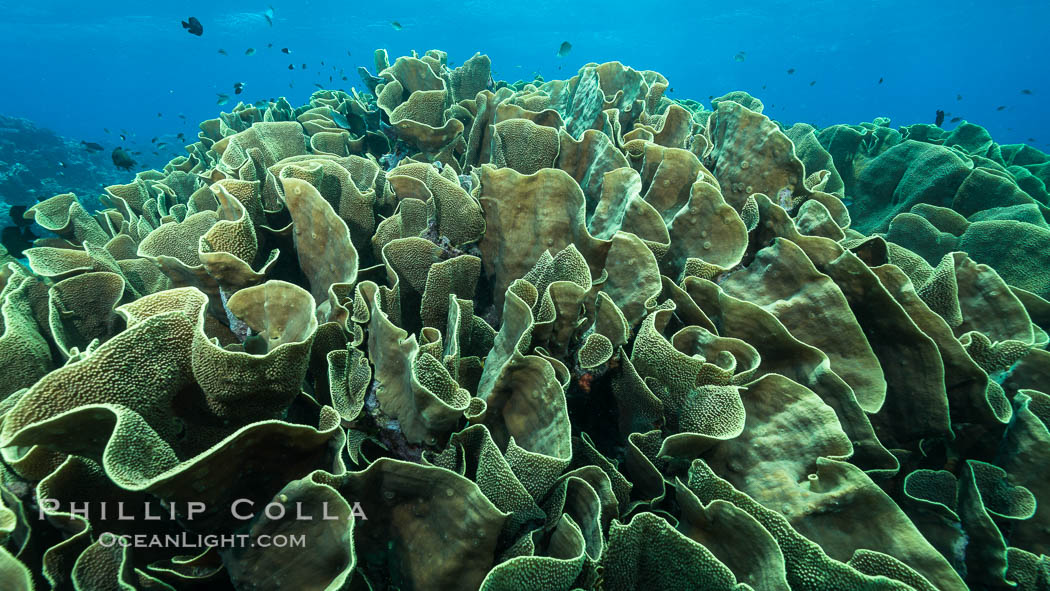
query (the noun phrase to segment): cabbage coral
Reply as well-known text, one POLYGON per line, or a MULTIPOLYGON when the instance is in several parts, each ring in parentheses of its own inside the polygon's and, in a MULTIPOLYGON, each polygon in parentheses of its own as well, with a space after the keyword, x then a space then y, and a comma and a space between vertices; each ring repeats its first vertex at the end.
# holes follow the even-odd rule
POLYGON ((7 589, 525 589, 930 590, 1046 588, 1050 548, 1050 396, 1047 156, 1027 146, 1000 146, 964 125, 951 134, 923 125, 892 130, 885 119, 857 126, 785 126, 763 115, 761 102, 740 91, 714 100, 714 110, 665 97, 666 78, 617 63, 587 64, 568 80, 492 83, 485 55, 451 69, 442 51, 390 59, 380 50, 375 74, 362 72, 369 92, 318 91, 307 105, 242 105, 200 125, 198 140, 164 168, 106 188, 106 210, 89 211, 70 193, 42 201, 25 214, 56 236, 36 241, 24 265, 8 256, 0 275, 0 447, 0 566, 7 589), (225 537, 302 536, 306 547, 221 542, 225 537), (130 520, 73 508, 123 502, 130 520), (149 543, 170 536, 203 544, 149 543))

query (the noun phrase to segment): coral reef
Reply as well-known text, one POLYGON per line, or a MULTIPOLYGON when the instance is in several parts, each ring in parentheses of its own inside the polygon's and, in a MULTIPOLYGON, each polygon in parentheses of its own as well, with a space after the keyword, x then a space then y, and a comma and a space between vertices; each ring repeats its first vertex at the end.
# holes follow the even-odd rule
POLYGON ((1047 589, 1050 584, 1050 351, 1050 232, 1047 192, 1050 158, 1028 146, 1000 146, 972 123, 947 133, 930 126, 784 126, 762 114, 763 103, 741 91, 713 100, 714 109, 665 97, 666 78, 615 62, 584 65, 570 80, 492 82, 488 57, 478 55, 453 69, 440 50, 391 59, 380 49, 374 74, 361 69, 368 93, 318 90, 307 105, 242 105, 200 124, 199 139, 165 167, 107 187, 98 211, 67 192, 36 203, 25 215, 52 234, 0 269, 0 574, 10 589, 314 589, 875 590, 1047 589), (223 543, 173 548, 155 538, 303 536, 305 548, 223 543), (127 520, 72 507, 122 502, 127 520), (236 502, 256 508, 247 520, 229 510, 236 502), (146 541, 124 548, 113 536, 146 541))
MULTIPOLYGON (((56 194, 71 192, 84 197, 93 210, 99 208, 98 195, 102 194, 104 186, 120 182, 128 175, 114 168, 108 152, 90 151, 78 141, 60 137, 50 130, 38 126, 27 120, 0 115, 0 200, 11 205, 30 205, 56 194)), ((7 225, 6 215, 0 217, 0 224, 7 225)))

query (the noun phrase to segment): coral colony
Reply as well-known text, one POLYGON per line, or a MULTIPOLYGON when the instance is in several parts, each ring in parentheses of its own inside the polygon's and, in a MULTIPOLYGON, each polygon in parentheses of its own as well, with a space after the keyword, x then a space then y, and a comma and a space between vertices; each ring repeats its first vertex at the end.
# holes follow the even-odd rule
POLYGON ((103 209, 87 208, 74 193, 49 197, 22 214, 50 233, 29 239, 23 259, 0 249, 0 418, 0 570, 4 589, 113 589, 858 590, 1046 589, 1050 568, 1050 354, 1046 349, 1050 317, 1050 159, 1030 146, 996 144, 982 127, 966 122, 949 132, 932 125, 781 125, 762 114, 763 103, 742 91, 713 99, 711 106, 665 97, 666 78, 617 63, 587 64, 568 80, 494 81, 484 54, 451 68, 443 51, 390 59, 380 50, 362 92, 316 91, 308 104, 241 104, 200 125, 199 138, 163 168, 105 188, 103 209), (236 538, 252 544, 137 544, 133 541, 236 538), (307 541, 303 549, 253 543, 279 535, 307 541), (111 513, 70 510, 105 503, 111 513))

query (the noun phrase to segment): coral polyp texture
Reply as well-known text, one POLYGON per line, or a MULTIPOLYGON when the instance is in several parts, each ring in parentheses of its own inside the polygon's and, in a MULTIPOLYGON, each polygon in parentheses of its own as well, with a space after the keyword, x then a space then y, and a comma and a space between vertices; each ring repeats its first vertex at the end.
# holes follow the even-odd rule
POLYGON ((1050 355, 1047 344, 1050 327, 1050 157, 1026 145, 998 145, 978 125, 890 127, 888 120, 818 129, 802 123, 787 127, 762 114, 762 102, 740 91, 713 100, 714 109, 665 97, 666 78, 615 62, 585 65, 570 80, 492 82, 489 57, 477 55, 454 69, 440 50, 390 60, 381 49, 374 74, 361 68, 367 92, 317 91, 307 105, 242 105, 200 124, 199 139, 164 168, 106 188, 101 211, 90 211, 71 193, 42 200, 24 214, 54 235, 37 240, 20 261, 5 253, 0 279, 0 447, 0 570, 4 589, 459 590, 1033 590, 1050 588, 1050 355), (301 547, 220 542, 230 537, 303 540, 301 547))

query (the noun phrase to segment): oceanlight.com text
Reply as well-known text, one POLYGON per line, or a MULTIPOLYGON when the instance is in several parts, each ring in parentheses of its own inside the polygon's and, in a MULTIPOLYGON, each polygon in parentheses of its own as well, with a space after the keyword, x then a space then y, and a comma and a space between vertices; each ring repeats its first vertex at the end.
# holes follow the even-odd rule
POLYGON ((158 548, 186 548, 193 549, 216 548, 242 548, 247 547, 270 548, 306 548, 306 535, 264 534, 254 536, 247 534, 230 534, 226 535, 210 534, 205 535, 184 533, 172 535, 155 535, 147 534, 125 535, 104 532, 99 537, 99 544, 105 547, 158 548))

